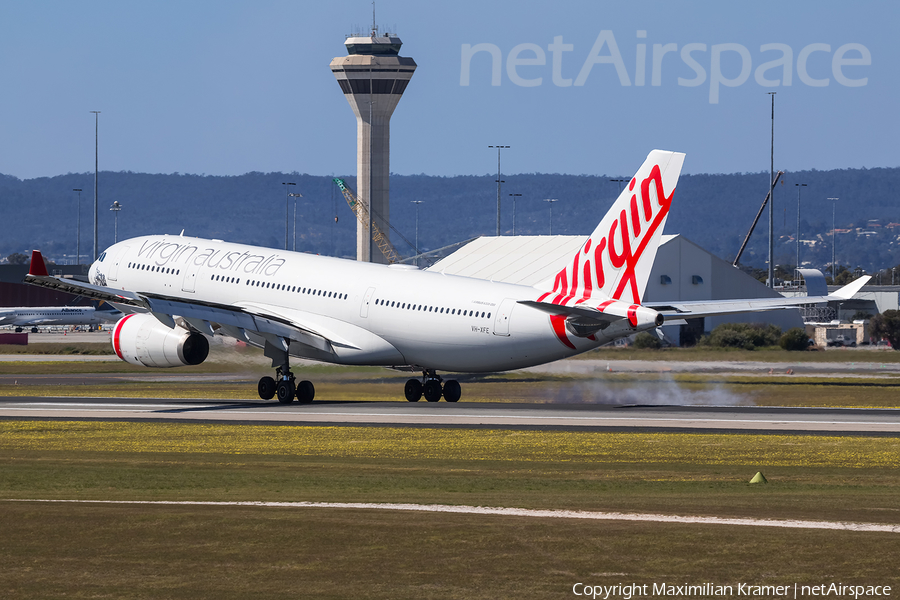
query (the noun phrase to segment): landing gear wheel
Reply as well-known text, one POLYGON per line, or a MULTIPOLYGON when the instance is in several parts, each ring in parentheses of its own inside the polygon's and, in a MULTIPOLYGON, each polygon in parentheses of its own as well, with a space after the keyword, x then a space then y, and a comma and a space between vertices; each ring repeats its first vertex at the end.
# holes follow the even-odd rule
POLYGON ((421 399, 423 392, 423 385, 418 379, 409 379, 405 385, 405 396, 408 402, 417 402, 421 399))
POLYGON ((276 390, 276 394, 279 402, 283 404, 288 404, 292 402, 296 391, 294 383, 292 379, 282 379, 277 383, 276 390))
POLYGON ((443 392, 444 397, 447 402, 457 402, 461 396, 461 387, 457 380, 449 380, 444 383, 443 392))
POLYGON ((258 392, 261 399, 266 400, 270 400, 275 396, 276 390, 276 382, 272 377, 264 376, 259 380, 258 387, 258 392))
POLYGON ((296 397, 300 403, 311 403, 315 396, 315 389, 312 382, 305 380, 297 384, 296 397))
POLYGON ((436 380, 429 380, 424 385, 424 390, 423 390, 426 401, 431 402, 438 402, 442 395, 442 391, 440 382, 436 380))
POLYGON ((32 327, 31 329, 31 333, 38 333, 38 328, 36 327, 32 327))

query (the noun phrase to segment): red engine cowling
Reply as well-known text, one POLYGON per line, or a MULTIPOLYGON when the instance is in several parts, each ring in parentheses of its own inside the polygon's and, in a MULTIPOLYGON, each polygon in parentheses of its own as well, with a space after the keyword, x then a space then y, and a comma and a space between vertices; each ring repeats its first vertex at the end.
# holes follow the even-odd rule
POLYGON ((201 364, 209 355, 209 344, 207 339, 201 334, 178 327, 171 328, 162 323, 150 314, 131 314, 118 321, 113 331, 112 342, 116 354, 122 359, 131 364, 149 367, 173 367, 201 364))

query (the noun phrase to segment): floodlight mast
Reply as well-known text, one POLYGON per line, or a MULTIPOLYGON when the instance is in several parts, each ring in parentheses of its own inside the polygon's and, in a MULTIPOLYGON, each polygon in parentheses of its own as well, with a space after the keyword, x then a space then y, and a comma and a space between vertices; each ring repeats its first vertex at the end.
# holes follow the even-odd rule
POLYGON ((807 187, 807 184, 803 183, 794 184, 796 185, 798 191, 797 212, 797 228, 796 251, 796 269, 798 272, 796 279, 799 279, 799 269, 801 268, 800 259, 800 212, 801 190, 802 187, 807 187))
POLYGON ((100 111, 89 111, 95 115, 95 167, 94 190, 94 204, 93 227, 93 249, 92 262, 96 261, 99 254, 98 251, 99 246, 98 239, 98 127, 100 111))
POLYGON ((80 198, 82 190, 77 188, 72 190, 78 192, 77 210, 76 229, 77 229, 76 236, 76 264, 81 264, 80 259, 81 254, 80 253, 80 198))
POLYGON ((501 166, 500 162, 501 158, 501 149, 510 149, 510 146, 496 145, 489 145, 488 148, 496 148, 498 151, 498 174, 496 182, 497 184, 497 206, 496 229, 496 234, 499 238, 501 234, 501 184, 505 182, 501 177, 501 166))
POLYGON ((836 203, 839 199, 839 197, 831 197, 826 199, 833 201, 833 216, 832 239, 832 248, 833 252, 832 261, 832 285, 836 285, 835 279, 836 275, 836 262, 835 264, 836 257, 836 253, 835 249, 836 245, 835 214, 836 203))
POLYGON ((774 97, 777 92, 767 92, 771 97, 771 141, 770 164, 770 178, 769 219, 769 236, 768 259, 768 269, 767 286, 774 289, 774 191, 775 185, 774 162, 774 97))

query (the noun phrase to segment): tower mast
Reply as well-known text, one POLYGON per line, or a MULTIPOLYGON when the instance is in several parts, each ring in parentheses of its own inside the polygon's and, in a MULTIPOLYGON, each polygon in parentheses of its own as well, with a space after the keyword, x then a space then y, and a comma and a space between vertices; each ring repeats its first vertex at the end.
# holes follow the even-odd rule
MULTIPOLYGON (((398 56, 402 43, 399 37, 388 33, 378 34, 374 21, 374 5, 373 1, 373 26, 370 36, 348 36, 344 42, 349 55, 333 58, 330 67, 357 119, 357 175, 356 184, 359 201, 365 205, 372 224, 385 233, 390 231, 389 175, 390 171, 390 118, 417 66, 414 59, 398 56)), ((387 262, 381 252, 372 252, 372 226, 359 221, 357 231, 357 260, 369 262, 387 262)))

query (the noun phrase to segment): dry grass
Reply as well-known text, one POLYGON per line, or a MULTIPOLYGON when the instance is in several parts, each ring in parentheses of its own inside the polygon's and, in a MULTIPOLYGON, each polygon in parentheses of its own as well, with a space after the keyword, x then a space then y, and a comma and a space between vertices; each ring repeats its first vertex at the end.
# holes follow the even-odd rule
MULTIPOLYGON (((899 523, 900 440, 881 438, 602 433, 378 428, 293 427, 128 423, 0 422, 0 498, 409 502, 899 523), (770 479, 766 486, 746 483, 758 469, 770 479)), ((274 509, 241 507, 84 505, 5 502, 0 505, 0 593, 9 598, 446 598, 567 597, 573 584, 660 583, 779 584, 832 582, 900 585, 895 557, 900 553, 900 535, 701 525, 676 525, 329 509, 274 509)))
POLYGON ((849 532, 802 532, 743 528, 739 533, 726 527, 620 523, 598 523, 499 517, 315 509, 297 510, 221 507, 49 506, 41 504, 3 506, 4 543, 0 546, 0 584, 6 598, 68 598, 277 599, 316 598, 431 599, 570 598, 573 584, 668 583, 777 584, 837 582, 899 585, 900 581, 893 558, 900 554, 900 535, 862 535, 849 532))

